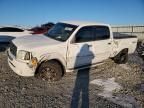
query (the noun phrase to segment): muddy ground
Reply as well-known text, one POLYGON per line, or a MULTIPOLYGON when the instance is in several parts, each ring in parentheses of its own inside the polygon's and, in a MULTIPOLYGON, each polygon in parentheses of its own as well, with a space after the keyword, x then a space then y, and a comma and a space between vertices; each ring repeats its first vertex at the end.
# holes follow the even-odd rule
MULTIPOLYGON (((143 60, 139 57, 137 53, 135 53, 129 56, 129 60, 127 64, 123 64, 121 65, 115 64, 112 60, 108 60, 103 64, 92 69, 88 69, 82 70, 78 72, 68 73, 59 81, 53 84, 51 84, 38 78, 32 77, 21 77, 15 74, 9 67, 7 63, 7 57, 5 49, 1 48, 0 53, 0 108, 82 108, 120 108, 144 108, 144 72, 144 64, 143 60), (107 96, 103 95, 104 87, 96 84, 91 83, 93 80, 100 79, 104 82, 110 78, 114 78, 116 83, 122 87, 112 91, 112 96, 107 96)), ((113 88, 112 84, 109 86, 113 88)))

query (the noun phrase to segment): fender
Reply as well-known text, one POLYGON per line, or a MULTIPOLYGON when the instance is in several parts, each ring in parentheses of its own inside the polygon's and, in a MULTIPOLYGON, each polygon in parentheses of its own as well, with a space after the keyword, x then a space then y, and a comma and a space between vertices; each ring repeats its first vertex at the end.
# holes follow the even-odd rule
POLYGON ((44 54, 41 56, 40 57, 39 63, 37 64, 42 64, 40 63, 44 62, 51 60, 54 60, 52 59, 59 61, 64 68, 66 69, 66 60, 61 54, 57 53, 48 53, 44 54))

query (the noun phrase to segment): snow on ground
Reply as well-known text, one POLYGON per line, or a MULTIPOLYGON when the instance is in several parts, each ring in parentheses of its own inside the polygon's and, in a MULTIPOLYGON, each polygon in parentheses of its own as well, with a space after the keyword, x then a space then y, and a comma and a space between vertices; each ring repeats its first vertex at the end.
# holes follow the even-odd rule
POLYGON ((113 97, 112 94, 113 91, 117 89, 117 90, 121 88, 121 86, 117 83, 115 82, 115 78, 108 78, 107 80, 105 79, 96 79, 90 82, 91 84, 95 84, 103 87, 103 91, 100 93, 99 94, 100 96, 107 97, 113 97))
MULTIPOLYGON (((120 95, 122 94, 114 96, 113 93, 114 90, 120 90, 122 88, 116 81, 115 83, 115 78, 108 78, 107 80, 105 79, 96 79, 90 82, 90 84, 99 85, 97 86, 102 86, 103 88, 103 90, 99 93, 98 94, 99 96, 103 96, 103 97, 108 99, 110 101, 114 103, 122 106, 128 108, 133 108, 134 105, 136 108, 140 108, 140 106, 136 101, 134 97, 125 95, 120 95)), ((129 69, 130 68, 126 67, 126 65, 120 65, 125 69, 129 69)))

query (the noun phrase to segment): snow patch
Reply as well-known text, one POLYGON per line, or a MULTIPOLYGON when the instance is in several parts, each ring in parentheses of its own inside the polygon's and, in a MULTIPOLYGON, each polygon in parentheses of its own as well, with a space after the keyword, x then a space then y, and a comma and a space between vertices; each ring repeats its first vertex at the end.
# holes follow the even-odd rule
POLYGON ((99 93, 100 96, 107 97, 112 97, 112 94, 113 90, 119 89, 122 87, 117 83, 115 82, 115 78, 109 78, 108 80, 102 79, 96 79, 90 82, 91 84, 95 84, 101 86, 103 86, 104 87, 103 92, 99 93))
POLYGON ((129 96, 120 94, 118 95, 113 96, 113 92, 114 90, 118 90, 122 88, 116 81, 115 83, 115 78, 108 78, 107 80, 105 79, 96 79, 90 82, 90 84, 93 84, 101 86, 104 88, 102 92, 98 93, 99 96, 101 96, 114 103, 122 106, 128 108, 134 108, 132 107, 138 108, 142 108, 139 106, 141 105, 137 103, 134 97, 129 96))

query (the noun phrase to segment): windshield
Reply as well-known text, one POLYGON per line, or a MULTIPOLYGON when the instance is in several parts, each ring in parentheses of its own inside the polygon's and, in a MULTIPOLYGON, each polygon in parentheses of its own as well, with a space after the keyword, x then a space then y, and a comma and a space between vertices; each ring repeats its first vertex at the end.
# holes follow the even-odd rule
POLYGON ((47 36, 56 40, 61 41, 66 41, 74 31, 77 27, 78 26, 63 23, 57 23, 54 27, 49 30, 48 33, 44 34, 47 36))

